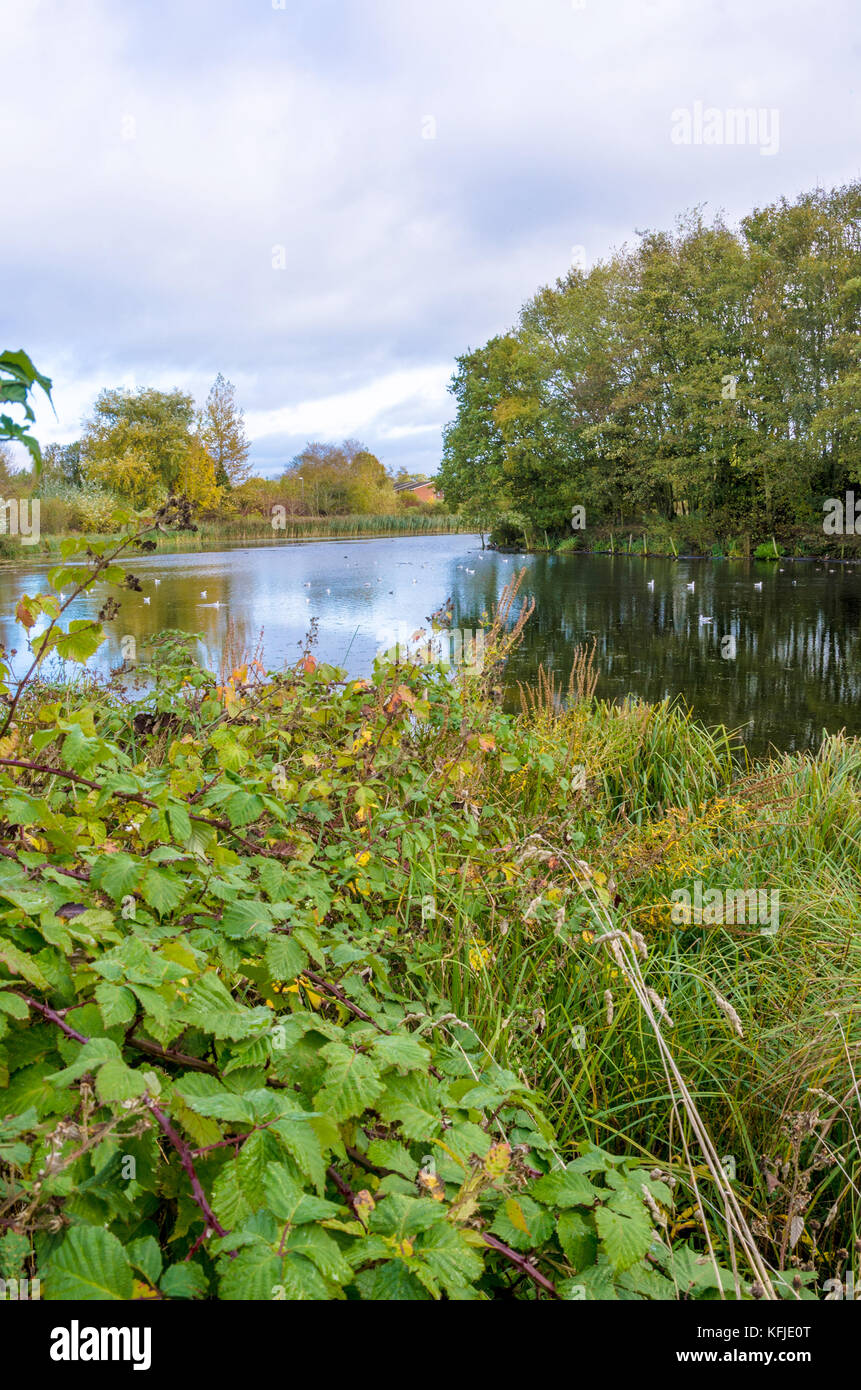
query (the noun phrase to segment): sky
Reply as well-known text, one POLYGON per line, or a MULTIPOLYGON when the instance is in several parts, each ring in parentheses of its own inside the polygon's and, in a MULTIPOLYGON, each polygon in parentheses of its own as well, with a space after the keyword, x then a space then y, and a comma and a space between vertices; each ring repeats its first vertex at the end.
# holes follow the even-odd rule
POLYGON ((514 325, 523 302, 576 264, 587 266, 696 205, 735 221, 754 207, 815 187, 846 183, 861 174, 861 13, 856 0, 464 0, 46 0, 6 0, 0 17, 0 347, 24 347, 53 382, 56 417, 40 402, 36 432, 42 443, 77 439, 97 392, 106 386, 181 388, 202 402, 218 371, 235 383, 245 416, 255 471, 274 477, 309 440, 361 439, 390 468, 435 473, 453 402, 447 390, 457 355, 514 325), (755 126, 731 142, 734 109, 757 111, 755 126))

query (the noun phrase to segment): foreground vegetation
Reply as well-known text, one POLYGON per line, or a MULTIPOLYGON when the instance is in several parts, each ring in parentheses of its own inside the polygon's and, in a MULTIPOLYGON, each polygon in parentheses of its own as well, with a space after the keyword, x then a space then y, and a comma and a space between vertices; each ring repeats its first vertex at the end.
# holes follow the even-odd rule
MULTIPOLYGON (((530 614, 509 591, 493 620, 483 675, 457 681, 440 670, 378 662, 371 680, 349 681, 306 651, 294 669, 270 673, 229 649, 219 676, 198 667, 192 636, 161 634, 146 696, 133 700, 85 681, 57 691, 38 686, 39 667, 50 652, 84 663, 117 609, 64 625, 64 611, 83 584, 137 585, 119 561, 134 548, 128 537, 117 547, 70 540, 47 594, 22 597, 17 616, 32 638, 33 668, 17 687, 9 681, 0 740, 2 839, 0 863, 0 1276, 41 1278, 44 1298, 303 1299, 805 1297, 842 1272, 857 1235, 858 1152, 854 1129, 860 766, 857 745, 832 737, 818 754, 740 772, 731 739, 704 731, 674 708, 596 703, 589 660, 581 653, 565 706, 547 680, 511 716, 499 704, 501 668, 530 614), (672 925, 668 895, 691 880, 781 890, 779 933, 672 925)), ((182 502, 156 516, 160 528, 189 521, 182 502)))

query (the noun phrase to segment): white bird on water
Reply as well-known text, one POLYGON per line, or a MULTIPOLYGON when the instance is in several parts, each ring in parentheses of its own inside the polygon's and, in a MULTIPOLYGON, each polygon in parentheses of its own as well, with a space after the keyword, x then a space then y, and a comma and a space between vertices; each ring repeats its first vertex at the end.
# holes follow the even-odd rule
POLYGON ((754 582, 754 590, 762 590, 763 585, 762 581, 754 582))
POLYGON ((713 618, 710 616, 706 616, 701 614, 699 617, 699 624, 702 625, 707 624, 713 622, 713 618))
POLYGON ((655 583, 654 578, 648 581, 647 587, 649 591, 654 591, 655 583))
POLYGON ((689 591, 693 592, 695 588, 695 581, 691 581, 685 586, 689 591))
POLYGON ((150 604, 150 597, 145 595, 142 602, 146 605, 150 604))
POLYGON ((202 590, 204 591, 200 591, 200 597, 204 599, 208 598, 207 597, 207 590, 202 590))
POLYGON ((160 585, 160 581, 161 582, 159 578, 155 578, 153 582, 156 587, 160 585))

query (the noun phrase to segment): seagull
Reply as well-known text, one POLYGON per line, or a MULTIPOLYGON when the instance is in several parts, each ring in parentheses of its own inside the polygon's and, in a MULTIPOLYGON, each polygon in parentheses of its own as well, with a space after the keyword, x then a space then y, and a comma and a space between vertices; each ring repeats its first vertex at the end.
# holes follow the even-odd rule
POLYGON ((655 581, 653 579, 648 581, 647 587, 650 591, 654 590, 655 581))
POLYGON ((150 597, 145 595, 142 602, 146 605, 150 604, 150 597))
POLYGON ((707 624, 713 622, 713 618, 710 616, 699 615, 699 624, 702 625, 707 624))
POLYGON ((200 591, 200 597, 204 599, 208 598, 207 597, 207 590, 202 590, 204 591, 200 591))
POLYGON ((754 590, 762 590, 763 585, 762 581, 754 582, 754 590))
POLYGON ((685 586, 689 591, 693 592, 695 588, 695 581, 691 581, 685 586))
POLYGON ((161 582, 159 578, 155 578, 153 582, 156 587, 160 585, 160 581, 161 582))
POLYGON ((331 589, 327 587, 326 589, 326 593, 329 594, 331 594, 331 589))

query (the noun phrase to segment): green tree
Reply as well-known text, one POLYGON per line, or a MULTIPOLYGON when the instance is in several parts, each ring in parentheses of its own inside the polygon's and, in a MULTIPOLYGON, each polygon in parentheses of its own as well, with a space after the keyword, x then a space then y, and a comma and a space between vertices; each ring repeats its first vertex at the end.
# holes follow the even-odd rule
POLYGON ((82 443, 82 460, 84 476, 139 505, 158 502, 181 486, 192 437, 194 406, 192 396, 178 390, 163 392, 150 387, 135 392, 119 389, 104 390, 96 400, 93 419, 87 423, 82 443))
POLYGON ((219 373, 210 391, 199 419, 198 430, 201 440, 214 461, 216 482, 221 487, 237 487, 250 477, 251 469, 248 459, 250 445, 246 435, 242 410, 236 404, 234 385, 219 373))

